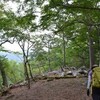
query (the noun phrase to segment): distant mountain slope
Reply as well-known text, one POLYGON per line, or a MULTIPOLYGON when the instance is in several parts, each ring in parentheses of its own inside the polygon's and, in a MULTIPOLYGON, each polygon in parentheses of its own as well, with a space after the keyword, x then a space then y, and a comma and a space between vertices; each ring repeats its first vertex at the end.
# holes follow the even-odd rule
POLYGON ((10 60, 14 60, 18 62, 22 62, 23 59, 22 56, 23 55, 11 53, 5 52, 0 52, 0 56, 1 55, 7 56, 5 57, 8 58, 10 60))

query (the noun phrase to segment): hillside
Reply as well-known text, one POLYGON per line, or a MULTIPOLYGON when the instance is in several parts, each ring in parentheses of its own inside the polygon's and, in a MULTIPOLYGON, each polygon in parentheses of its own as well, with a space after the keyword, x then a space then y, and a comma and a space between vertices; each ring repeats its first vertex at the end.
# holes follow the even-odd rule
POLYGON ((22 62, 22 59, 23 61, 22 55, 12 53, 6 52, 0 52, 0 55, 3 56, 4 56, 10 60, 13 60, 17 62, 22 62))
POLYGON ((31 89, 27 89, 27 87, 25 86, 20 87, 16 88, 10 90, 10 94, 9 94, 6 96, 4 96, 0 97, 0 100, 91 100, 90 97, 87 97, 86 92, 86 78, 73 78, 69 79, 57 79, 52 81, 42 80, 39 81, 35 83, 33 82, 31 85, 31 89))

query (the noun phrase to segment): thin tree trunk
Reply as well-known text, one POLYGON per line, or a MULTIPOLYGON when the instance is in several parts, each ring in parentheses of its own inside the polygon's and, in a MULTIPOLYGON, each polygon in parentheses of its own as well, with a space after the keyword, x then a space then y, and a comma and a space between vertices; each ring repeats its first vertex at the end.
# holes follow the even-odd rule
POLYGON ((48 41, 48 60, 49 66, 48 64, 49 68, 49 71, 52 71, 51 67, 51 63, 50 54, 50 45, 48 41))
POLYGON ((94 53, 93 46, 93 42, 91 38, 89 40, 89 50, 90 62, 90 67, 91 69, 94 63, 94 53))
POLYGON ((23 58, 24 58, 24 68, 25 74, 25 78, 28 82, 28 87, 30 90, 30 80, 28 71, 26 59, 25 54, 23 58))
MULTIPOLYGON (((65 45, 65 40, 64 36, 65 37, 63 32, 63 67, 67 66, 66 65, 66 58, 65 45)), ((63 71, 63 70, 62 69, 62 71, 63 71)))
POLYGON ((98 44, 98 54, 99 64, 99 68, 100 66, 100 24, 98 27, 98 39, 99 37, 98 44))
POLYGON ((90 68, 93 68, 91 67, 95 64, 94 57, 95 57, 94 54, 93 41, 93 39, 91 35, 92 27, 90 25, 89 32, 90 32, 89 35, 89 51, 90 63, 90 68))
POLYGON ((29 61, 27 61, 28 66, 29 68, 29 72, 31 77, 33 81, 35 81, 32 74, 31 67, 29 61))

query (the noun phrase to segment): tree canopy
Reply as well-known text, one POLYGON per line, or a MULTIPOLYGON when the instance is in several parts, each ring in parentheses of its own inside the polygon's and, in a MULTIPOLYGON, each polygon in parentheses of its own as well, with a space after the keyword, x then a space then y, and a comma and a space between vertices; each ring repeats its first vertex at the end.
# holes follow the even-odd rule
MULTIPOLYGON (((22 51, 21 53, 23 56, 23 60, 22 64, 21 64, 21 69, 23 68, 23 75, 21 75, 22 77, 15 78, 15 81, 14 79, 17 75, 15 74, 19 74, 21 73, 11 74, 9 72, 14 71, 13 67, 9 67, 8 73, 4 70, 4 73, 7 73, 11 79, 13 79, 12 82, 16 82, 18 80, 22 80, 20 79, 25 78, 29 83, 30 85, 30 76, 32 79, 34 72, 39 74, 45 72, 50 71, 68 66, 73 66, 77 67, 86 66, 87 68, 92 67, 95 63, 99 65, 100 65, 100 11, 100 1, 98 0, 15 0, 17 1, 9 0, 1 0, 0 3, 0 48, 3 48, 3 44, 7 42, 12 43, 10 44, 16 43, 19 45, 22 51), (8 2, 12 2, 12 3, 17 5, 16 11, 13 10, 13 8, 7 6, 8 2), (24 74, 26 76, 24 77, 23 76, 24 74)), ((8 66, 14 66, 15 63, 17 69, 18 65, 17 66, 16 62, 11 62, 13 63, 8 66)), ((18 70, 22 71, 18 68, 17 70, 18 70)), ((1 52, 3 50, 1 49, 0 49, 1 52)), ((3 79, 7 80, 6 78, 3 79)), ((2 73, 1 76, 3 76, 2 73)), ((1 56, 0 59, 2 58, 1 56)), ((6 74, 4 75, 7 76, 6 74)))

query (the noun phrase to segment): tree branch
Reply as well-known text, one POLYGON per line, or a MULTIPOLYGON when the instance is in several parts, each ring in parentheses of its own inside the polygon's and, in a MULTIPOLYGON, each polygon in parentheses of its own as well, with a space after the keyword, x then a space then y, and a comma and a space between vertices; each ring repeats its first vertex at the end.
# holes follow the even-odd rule
POLYGON ((59 4, 58 6, 62 6, 63 8, 67 8, 71 9, 69 8, 74 9, 78 9, 91 10, 96 10, 100 11, 100 8, 87 7, 84 7, 76 5, 66 5, 62 4, 64 5, 59 4))

